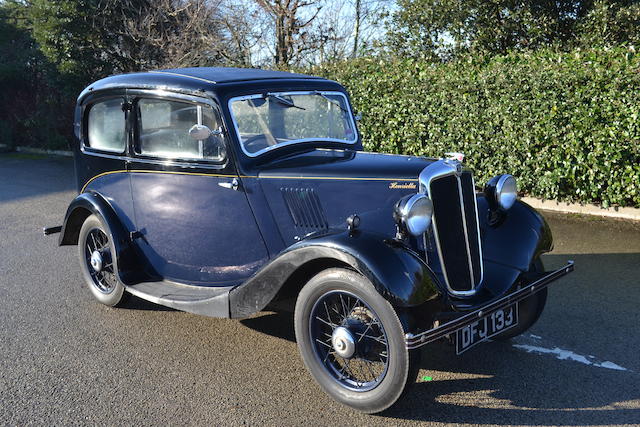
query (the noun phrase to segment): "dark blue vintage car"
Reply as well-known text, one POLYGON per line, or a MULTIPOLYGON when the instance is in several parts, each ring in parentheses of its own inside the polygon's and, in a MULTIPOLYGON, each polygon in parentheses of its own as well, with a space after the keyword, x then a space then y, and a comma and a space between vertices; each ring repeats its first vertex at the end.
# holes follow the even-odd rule
POLYGON ((286 301, 295 301, 295 335, 305 365, 323 389, 338 401, 364 412, 379 412, 393 405, 417 375, 421 346, 442 338, 454 343, 458 354, 491 337, 505 339, 525 332, 541 315, 547 296, 546 285, 574 269, 571 263, 556 271, 544 272, 539 256, 552 249, 551 231, 541 215, 517 199, 516 180, 510 175, 495 176, 480 190, 458 154, 439 159, 364 152, 348 95, 342 85, 319 77, 251 69, 192 68, 117 75, 96 82, 79 94, 75 115, 75 162, 79 195, 71 202, 62 226, 44 229, 46 234, 61 232, 59 245, 77 245, 80 266, 88 287, 99 302, 111 306, 120 305, 128 294, 177 309, 213 317, 242 318, 286 301))

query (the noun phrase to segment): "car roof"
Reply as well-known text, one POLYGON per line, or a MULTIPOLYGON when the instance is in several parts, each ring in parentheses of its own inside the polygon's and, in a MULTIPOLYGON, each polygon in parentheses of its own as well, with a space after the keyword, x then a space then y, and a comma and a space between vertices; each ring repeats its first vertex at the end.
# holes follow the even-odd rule
POLYGON ((79 103, 88 94, 95 91, 123 88, 154 89, 175 90, 189 93, 193 92, 212 91, 221 86, 232 86, 236 83, 245 84, 249 82, 294 80, 299 81, 330 81, 320 77, 281 71, 246 68, 208 67, 197 67, 193 68, 181 68, 157 70, 142 72, 113 75, 97 81, 86 88, 80 95, 78 99, 79 103))
POLYGON ((154 71, 157 73, 180 76, 187 76, 192 78, 206 80, 215 83, 222 83, 246 81, 269 79, 321 79, 318 77, 302 74, 281 71, 250 68, 209 67, 195 67, 191 68, 179 68, 154 71))

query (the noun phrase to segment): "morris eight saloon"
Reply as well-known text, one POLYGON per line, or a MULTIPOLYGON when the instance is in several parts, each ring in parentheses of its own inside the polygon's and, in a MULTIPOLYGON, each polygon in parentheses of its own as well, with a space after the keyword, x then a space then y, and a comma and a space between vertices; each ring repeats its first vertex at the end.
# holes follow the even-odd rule
POLYGON ((293 319, 296 339, 305 366, 321 387, 336 400, 364 412, 379 412, 393 405, 418 374, 421 347, 436 340, 449 340, 458 354, 489 338, 506 339, 521 334, 539 319, 547 298, 547 285, 573 269, 572 263, 545 273, 539 257, 552 249, 551 231, 542 216, 517 198, 516 180, 510 174, 498 175, 479 188, 459 154, 439 158, 365 153, 349 96, 341 84, 312 76, 256 69, 188 68, 117 75, 96 82, 80 93, 75 112, 73 148, 79 195, 71 202, 61 226, 45 228, 45 234, 60 232, 59 245, 77 245, 81 271, 91 293, 102 305, 119 306, 128 294, 171 308, 213 317, 243 318, 287 301, 295 302, 293 319))

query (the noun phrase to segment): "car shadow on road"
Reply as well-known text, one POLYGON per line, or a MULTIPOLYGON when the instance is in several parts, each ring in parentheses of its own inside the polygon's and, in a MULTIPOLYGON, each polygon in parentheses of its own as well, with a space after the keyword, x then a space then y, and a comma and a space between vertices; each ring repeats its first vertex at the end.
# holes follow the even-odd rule
POLYGON ((162 306, 146 300, 140 298, 134 295, 130 294, 127 299, 119 308, 125 309, 136 310, 161 311, 179 311, 170 307, 162 306))
MULTIPOLYGON (((632 352, 640 347, 640 338, 636 332, 638 315, 635 307, 640 298, 640 288, 636 286, 640 267, 640 254, 632 253, 602 254, 550 255, 543 258, 548 270, 559 267, 569 259, 576 260, 576 271, 550 287, 548 303, 544 314, 532 331, 542 336, 542 345, 567 347, 588 355, 593 354, 622 364, 629 370, 615 370, 569 360, 559 360, 555 355, 528 353, 513 346, 520 338, 511 341, 486 343, 458 357, 453 347, 443 342, 434 343, 422 348, 421 374, 429 380, 420 379, 396 405, 378 416, 383 418, 417 420, 432 422, 484 424, 561 425, 637 424, 640 419, 640 374, 632 352)), ((280 311, 264 313, 241 321, 243 325, 262 333, 295 342, 292 312, 280 311)))
POLYGON ((640 376, 632 372, 613 371, 537 355, 525 353, 513 348, 510 343, 494 342, 478 347, 473 354, 456 357, 453 349, 444 344, 436 344, 423 348, 421 365, 430 375, 428 382, 420 378, 403 399, 380 416, 392 418, 451 423, 538 425, 568 425, 634 424, 640 420, 640 392, 631 383, 638 383, 640 376), (630 387, 619 387, 626 382, 630 387))
POLYGON ((278 311, 274 312, 262 313, 257 316, 240 320, 243 325, 258 332, 279 338, 287 340, 291 342, 296 342, 295 338, 293 313, 288 311, 278 311))

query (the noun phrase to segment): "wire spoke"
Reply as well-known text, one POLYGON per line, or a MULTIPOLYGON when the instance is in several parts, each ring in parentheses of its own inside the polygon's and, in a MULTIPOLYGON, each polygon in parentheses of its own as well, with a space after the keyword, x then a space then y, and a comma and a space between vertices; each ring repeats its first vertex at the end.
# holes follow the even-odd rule
POLYGON ((315 304, 310 314, 311 323, 310 327, 312 347, 328 374, 332 375, 341 385, 351 390, 364 391, 373 389, 379 384, 386 374, 389 366, 389 359, 387 338, 384 328, 376 314, 366 302, 350 292, 339 290, 332 290, 321 296, 315 304), (348 358, 339 355, 333 346, 333 331, 338 327, 345 328, 352 336, 356 346, 354 355, 348 358))
POLYGON ((331 349, 332 351, 333 349, 333 347, 332 346, 325 342, 320 340, 321 339, 316 338, 315 341, 331 349))
POLYGON ((330 355, 334 355, 334 359, 335 357, 335 352, 333 351, 328 351, 323 361, 323 363, 324 365, 327 361, 330 355))
POLYGON ((318 316, 316 316, 316 319, 329 326, 336 329, 337 325, 330 322, 318 316))
POLYGON ((343 299, 343 298, 342 294, 339 294, 340 301, 342 310, 343 310, 343 319, 345 319, 349 316, 350 312, 347 311, 347 307, 343 299))
POLYGON ((92 252, 98 249, 98 244, 97 244, 94 231, 91 231, 90 236, 93 243, 93 248, 92 252))
POLYGON ((359 342, 360 342, 365 335, 366 337, 366 333, 370 330, 371 326, 371 324, 369 324, 365 330, 365 331, 361 333, 360 338, 356 341, 359 342))
POLYGON ((324 305, 325 309, 328 321, 329 321, 332 327, 333 328, 337 327, 337 326, 331 317, 331 316, 325 300, 324 305))
POLYGON ((361 302, 360 299, 356 298, 355 299, 356 301, 352 307, 350 311, 350 313, 353 313, 355 311, 356 307, 358 307, 359 303, 361 306, 361 302))
POLYGON ((386 346, 387 344, 387 342, 384 336, 374 337, 374 336, 362 334, 361 338, 362 337, 366 337, 367 338, 375 341, 386 346))
POLYGON ((372 377, 372 380, 377 381, 377 377, 374 373, 370 366, 371 362, 368 361, 363 359, 368 370, 372 377))
POLYGON ((342 313, 341 313, 333 306, 331 306, 331 310, 333 310, 337 315, 341 317, 343 316, 342 313))

